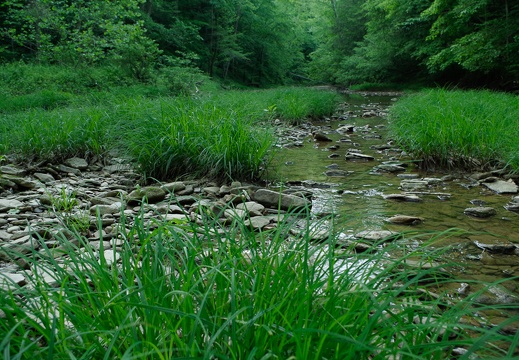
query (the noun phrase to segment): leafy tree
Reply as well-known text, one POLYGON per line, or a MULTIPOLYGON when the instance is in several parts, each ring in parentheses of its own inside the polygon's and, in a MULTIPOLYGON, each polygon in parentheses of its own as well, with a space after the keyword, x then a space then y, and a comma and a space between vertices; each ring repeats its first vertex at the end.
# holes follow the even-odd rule
POLYGON ((431 44, 426 52, 428 56, 427 65, 431 72, 435 73, 443 71, 455 65, 468 72, 499 75, 504 81, 519 77, 519 5, 518 1, 503 0, 499 1, 485 0, 434 0, 426 10, 422 12, 422 17, 433 20, 427 41, 431 44))
POLYGON ((145 77, 145 69, 158 53, 158 47, 146 37, 140 14, 141 0, 112 1, 108 0, 10 0, 4 2, 2 7, 4 19, 1 33, 12 42, 40 61, 76 65, 97 63, 108 58, 115 59, 137 78, 145 77))

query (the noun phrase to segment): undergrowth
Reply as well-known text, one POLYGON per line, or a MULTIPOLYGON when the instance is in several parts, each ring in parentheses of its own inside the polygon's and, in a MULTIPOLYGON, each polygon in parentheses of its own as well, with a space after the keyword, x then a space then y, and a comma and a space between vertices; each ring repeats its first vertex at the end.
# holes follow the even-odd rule
POLYGON ((519 172, 519 151, 516 140, 519 135, 519 98, 515 95, 485 91, 450 91, 437 89, 424 91, 400 99, 390 110, 390 129, 395 140, 406 150, 415 156, 423 158, 428 166, 444 167, 479 168, 506 167, 513 172, 519 172))

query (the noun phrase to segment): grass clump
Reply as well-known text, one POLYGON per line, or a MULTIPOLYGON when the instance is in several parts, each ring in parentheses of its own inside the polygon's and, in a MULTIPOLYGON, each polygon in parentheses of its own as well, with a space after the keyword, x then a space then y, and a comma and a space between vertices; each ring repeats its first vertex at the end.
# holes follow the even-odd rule
POLYGON ((126 159, 135 165, 145 178, 168 179, 188 176, 247 180, 258 179, 270 158, 270 150, 275 139, 269 128, 269 120, 280 117, 294 123, 308 117, 328 116, 333 112, 338 99, 336 94, 312 89, 289 88, 255 91, 227 91, 212 89, 211 94, 206 91, 210 86, 200 84, 201 74, 192 72, 188 69, 161 68, 154 83, 140 83, 117 77, 106 67, 88 69, 73 69, 56 66, 45 67, 20 63, 7 65, 0 73, 6 96, 0 100, 0 155, 8 155, 23 162, 40 161, 58 162, 70 157, 100 158, 110 153, 126 159), (171 97, 173 91, 184 95, 171 97))
POLYGON ((220 104, 241 111, 249 112, 254 109, 251 115, 260 118, 266 117, 267 119, 278 118, 294 124, 309 118, 319 118, 332 115, 335 111, 340 98, 336 92, 310 88, 280 88, 264 90, 219 92, 212 96, 212 100, 220 104))
POLYGON ((268 158, 268 152, 275 139, 268 128, 260 128, 256 126, 257 119, 250 118, 249 113, 222 106, 212 101, 204 101, 182 97, 165 99, 133 105, 135 108, 120 126, 125 136, 119 140, 123 147, 123 152, 128 153, 138 166, 139 170, 146 176, 160 179, 190 176, 204 176, 225 179, 245 178, 254 179, 259 177, 268 158))
POLYGON ((485 91, 451 91, 435 89, 404 97, 390 108, 390 128, 393 136, 398 143, 415 156, 423 158, 428 166, 473 168, 478 167, 506 166, 509 170, 515 172, 519 172, 519 149, 516 144, 519 133, 519 98, 515 95, 485 91))
POLYGON ((311 223, 297 236, 288 236, 293 225, 290 215, 276 230, 254 233, 239 219, 223 230, 218 219, 207 219, 203 226, 179 222, 147 222, 140 215, 130 227, 123 216, 118 235, 120 249, 94 249, 87 240, 77 235, 73 241, 61 238, 61 249, 66 249, 64 257, 56 257, 52 250, 45 247, 37 253, 22 256, 30 269, 27 285, 0 287, 0 310, 4 313, 0 326, 0 352, 7 358, 106 359, 159 359, 182 358, 221 359, 265 358, 302 359, 386 359, 391 357, 421 359, 446 359, 454 347, 464 347, 468 352, 497 357, 514 354, 488 345, 491 341, 506 341, 513 346, 519 342, 492 330, 469 326, 458 320, 472 312, 468 302, 454 303, 453 299, 429 296, 427 291, 416 292, 421 280, 431 278, 438 268, 424 268, 411 275, 402 269, 405 260, 417 254, 411 253, 402 259, 390 261, 384 252, 358 259, 347 267, 336 254, 332 236, 326 244, 310 245, 311 223), (478 337, 468 336, 473 331, 478 337))

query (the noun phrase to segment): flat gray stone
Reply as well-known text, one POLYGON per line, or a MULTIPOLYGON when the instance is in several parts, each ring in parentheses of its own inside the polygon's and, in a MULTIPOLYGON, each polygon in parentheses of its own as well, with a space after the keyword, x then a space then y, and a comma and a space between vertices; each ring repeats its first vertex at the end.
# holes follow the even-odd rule
POLYGON ((0 173, 5 174, 7 174, 17 176, 21 176, 25 175, 26 171, 22 169, 18 168, 13 165, 3 165, 5 166, 0 166, 0 173))
POLYGON ((493 182, 483 183, 484 186, 498 194, 514 194, 518 192, 518 187, 511 179, 507 181, 502 180, 498 180, 493 182))
POLYGON ((301 197, 293 195, 280 193, 278 192, 266 189, 260 189, 255 192, 254 196, 254 200, 259 203, 267 207, 274 208, 280 208, 281 210, 285 210, 307 208, 311 208, 311 201, 301 197))
POLYGON ((248 226, 252 227, 253 229, 258 230, 262 229, 270 223, 270 218, 265 216, 254 216, 244 222, 245 225, 248 226))
POLYGON ((149 203, 157 203, 165 199, 166 193, 162 188, 154 186, 147 186, 149 187, 144 187, 133 191, 128 195, 128 199, 129 203, 137 203, 144 199, 149 203))
POLYGON ((164 184, 163 183, 162 188, 168 192, 173 193, 175 192, 184 190, 186 187, 186 185, 182 182, 172 182, 170 183, 164 184))
POLYGON ((250 202, 241 203, 237 204, 236 207, 238 209, 245 210, 249 212, 252 216, 262 216, 265 208, 262 204, 256 203, 258 202, 248 201, 250 202))
POLYGON ((396 215, 387 219, 387 221, 394 224, 405 225, 416 225, 421 224, 424 220, 423 218, 414 216, 400 215, 396 215))
POLYGON ((491 207, 473 207, 471 208, 466 208, 464 211, 465 214, 471 216, 481 218, 487 218, 496 215, 497 213, 495 209, 491 207))
POLYGON ((88 167, 88 163, 85 159, 76 157, 72 157, 74 158, 70 158, 64 161, 64 164, 70 167, 81 170, 86 170, 88 167))
POLYGON ((15 199, 0 199, 0 212, 6 212, 12 209, 14 209, 22 207, 24 204, 21 202, 15 199))
POLYGON ((55 179, 51 174, 43 173, 34 173, 34 177, 43 183, 47 184, 52 182, 56 180, 55 179))
POLYGON ((361 239, 371 241, 379 241, 383 240, 388 241, 393 240, 400 236, 399 233, 387 230, 366 230, 355 234, 354 237, 358 239, 361 239))

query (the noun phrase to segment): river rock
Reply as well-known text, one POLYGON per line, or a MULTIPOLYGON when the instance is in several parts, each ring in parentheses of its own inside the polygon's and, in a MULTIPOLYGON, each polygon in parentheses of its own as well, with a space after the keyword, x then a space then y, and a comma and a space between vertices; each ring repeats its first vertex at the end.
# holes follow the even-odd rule
POLYGON ((144 187, 133 191, 128 195, 128 202, 133 204, 140 202, 143 198, 149 203, 157 203, 165 199, 166 193, 162 188, 155 186, 144 187))
POLYGON ((373 168, 375 171, 379 171, 392 173, 401 172, 405 172, 406 170, 406 168, 399 165, 393 164, 381 164, 373 168))
POLYGON ((421 224, 424 220, 424 218, 413 216, 401 215, 397 215, 391 217, 386 220, 394 224, 407 225, 416 225, 421 224))
POLYGON ((0 199, 0 212, 7 212, 10 210, 19 208, 23 206, 24 205, 21 201, 14 199, 0 199))
POLYGON ((26 284, 26 280, 24 276, 22 274, 16 273, 10 273, 0 272, 0 288, 1 288, 5 290, 15 290, 17 286, 22 286, 26 284))
POLYGON ((479 240, 474 240, 473 243, 479 248, 488 251, 492 253, 505 254, 514 254, 517 248, 517 246, 511 242, 499 239, 495 239, 491 239, 479 240))
POLYGON ((245 226, 248 226, 256 230, 260 230, 262 229, 269 224, 270 224, 270 217, 264 216, 254 216, 244 222, 245 226))
POLYGON ((81 170, 86 170, 88 167, 88 163, 85 159, 76 157, 72 157, 74 158, 70 158, 64 161, 64 164, 72 168, 78 169, 81 170))
POLYGON ((389 241, 397 239, 400 235, 399 233, 387 230, 367 230, 354 234, 355 238, 374 242, 377 241, 389 241))
POLYGON ((56 180, 55 179, 51 174, 46 173, 42 173, 36 172, 38 173, 34 173, 34 177, 40 181, 45 184, 48 184, 56 180))
POLYGON ((423 180, 413 179, 405 179, 407 180, 402 180, 400 184, 400 189, 404 191, 409 191, 424 190, 428 188, 428 182, 423 180))
POLYGON ((251 216, 262 216, 265 209, 265 207, 257 202, 250 201, 248 202, 240 203, 236 205, 236 209, 244 210, 248 211, 251 216))
POLYGON ((345 125, 341 126, 336 130, 339 134, 344 135, 349 133, 353 133, 354 131, 355 126, 353 125, 345 125))
POLYGON ((345 156, 346 160, 364 160, 371 161, 375 159, 373 156, 368 155, 356 152, 349 151, 345 156))
POLYGON ((403 174, 397 174, 397 177, 404 180, 418 179, 419 178, 419 174, 413 173, 407 173, 403 174))
POLYGON ((15 183, 18 187, 25 189, 33 189, 37 187, 38 187, 38 183, 32 180, 25 178, 12 175, 4 175, 3 178, 4 179, 8 180, 15 183))
POLYGON ((61 164, 56 167, 56 169, 59 171, 63 173, 70 174, 68 173, 73 174, 77 176, 79 176, 81 175, 81 171, 79 169, 64 165, 65 164, 61 164))
POLYGON ((387 200, 393 200, 407 202, 421 202, 422 200, 421 198, 416 195, 412 194, 389 194, 387 195, 383 195, 383 198, 387 200))
POLYGON ((17 176, 24 176, 26 172, 24 169, 21 169, 13 165, 3 165, 5 166, 0 166, 0 173, 5 174, 17 176))
POLYGON ((518 187, 513 180, 509 179, 511 180, 506 181, 502 180, 498 180, 493 182, 487 182, 483 183, 483 185, 490 189, 498 194, 502 194, 509 193, 514 194, 518 192, 518 187))
POLYGON ((163 184, 162 187, 164 190, 170 193, 174 193, 176 192, 185 190, 186 186, 183 182, 177 181, 178 182, 174 182, 163 184))
POLYGON ((301 197, 293 195, 280 193, 278 192, 266 189, 258 189, 254 194, 254 200, 259 203, 267 207, 274 208, 278 208, 278 207, 282 210, 292 210, 311 207, 311 201, 301 197))
POLYGON ((497 213, 495 209, 491 207, 473 207, 471 208, 466 208, 464 211, 465 214, 471 216, 481 218, 487 218, 496 215, 497 213))
POLYGON ((332 170, 327 170, 324 174, 329 177, 345 177, 353 173, 353 171, 348 171, 337 169, 330 169, 332 170))
POLYGON ((324 134, 316 132, 315 132, 312 134, 315 141, 320 142, 332 142, 333 140, 324 134))

